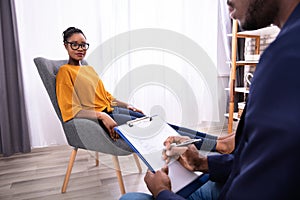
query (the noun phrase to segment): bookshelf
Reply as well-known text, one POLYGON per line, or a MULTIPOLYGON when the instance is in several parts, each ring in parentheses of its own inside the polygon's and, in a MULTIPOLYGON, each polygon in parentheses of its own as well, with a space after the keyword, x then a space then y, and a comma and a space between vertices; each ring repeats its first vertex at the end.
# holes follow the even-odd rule
POLYGON ((248 88, 240 87, 235 87, 236 81, 236 71, 237 67, 242 67, 248 65, 252 65, 257 66, 255 65, 259 62, 254 60, 248 61, 245 60, 241 61, 237 61, 237 47, 238 49, 237 42, 238 38, 253 38, 255 41, 255 45, 254 54, 259 55, 260 53, 260 34, 255 33, 251 32, 238 32, 238 23, 235 19, 233 22, 232 29, 232 34, 228 35, 232 37, 231 42, 231 59, 230 63, 231 67, 229 84, 229 88, 225 89, 229 91, 229 107, 228 111, 230 111, 224 115, 228 118, 228 133, 232 133, 233 129, 233 121, 237 121, 239 120, 238 113, 233 111, 235 110, 234 109, 236 102, 234 101, 235 93, 239 92, 240 93, 244 93, 246 96, 249 92, 248 88))

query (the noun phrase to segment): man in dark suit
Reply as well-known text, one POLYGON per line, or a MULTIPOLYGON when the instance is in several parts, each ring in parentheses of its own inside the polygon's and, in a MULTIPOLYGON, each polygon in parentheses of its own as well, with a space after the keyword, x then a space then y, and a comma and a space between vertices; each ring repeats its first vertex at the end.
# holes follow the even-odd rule
POLYGON ((238 134, 241 135, 241 141, 236 151, 231 172, 219 199, 300 199, 299 186, 300 175, 299 171, 300 167, 300 156, 297 151, 300 141, 300 95, 298 91, 300 87, 300 81, 299 77, 300 71, 300 7, 299 0, 280 0, 250 1, 249 9, 244 13, 239 9, 238 4, 245 1, 232 0, 228 2, 231 13, 231 17, 238 19, 243 29, 250 30, 264 27, 272 23, 278 26, 281 30, 275 41, 265 50, 257 66, 250 90, 245 117, 238 134))
MULTIPOLYGON (((300 143, 300 95, 299 91, 300 83, 300 0, 227 0, 231 17, 238 20, 243 30, 250 30, 262 28, 272 24, 277 25, 281 30, 275 41, 268 47, 262 55, 253 77, 246 107, 236 133, 236 148, 233 154, 206 156, 200 155, 194 145, 189 145, 186 151, 180 157, 179 161, 189 170, 209 172, 211 180, 219 182, 226 181, 218 199, 244 200, 249 199, 300 199, 300 195, 298 191, 300 178, 300 155, 297 151, 300 143)), ((167 167, 154 173, 146 172, 145 181, 149 190, 157 200, 172 199, 184 199, 171 192, 170 180, 167 175, 167 167)), ((165 143, 170 155, 177 151, 169 146, 174 142, 178 142, 181 138, 175 137, 168 139, 165 143)))

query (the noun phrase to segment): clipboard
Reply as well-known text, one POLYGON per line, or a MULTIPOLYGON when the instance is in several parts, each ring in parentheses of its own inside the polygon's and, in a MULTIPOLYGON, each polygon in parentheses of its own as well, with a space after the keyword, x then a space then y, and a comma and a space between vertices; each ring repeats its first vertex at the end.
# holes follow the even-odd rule
MULTIPOLYGON (((114 128, 119 135, 124 139, 133 150, 140 158, 151 171, 154 172, 162 168, 165 164, 165 162, 162 158, 162 152, 164 148, 163 142, 170 136, 175 136, 180 135, 175 130, 157 115, 153 116, 148 116, 129 121, 125 124, 118 126, 114 128)), ((177 160, 173 160, 168 164, 169 170, 169 176, 171 181, 172 187, 172 191, 176 193, 192 182, 199 178, 202 173, 196 172, 192 172, 184 168, 177 160)))

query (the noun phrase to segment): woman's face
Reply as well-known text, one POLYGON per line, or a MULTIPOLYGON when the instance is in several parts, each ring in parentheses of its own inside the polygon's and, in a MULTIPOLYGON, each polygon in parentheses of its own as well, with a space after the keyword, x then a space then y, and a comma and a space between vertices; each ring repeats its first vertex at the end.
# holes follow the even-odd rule
POLYGON ((88 45, 86 42, 86 40, 83 34, 79 33, 75 33, 70 37, 68 39, 66 43, 65 41, 65 47, 68 52, 70 59, 70 60, 77 61, 77 62, 83 60, 86 54, 87 48, 88 50, 88 45))

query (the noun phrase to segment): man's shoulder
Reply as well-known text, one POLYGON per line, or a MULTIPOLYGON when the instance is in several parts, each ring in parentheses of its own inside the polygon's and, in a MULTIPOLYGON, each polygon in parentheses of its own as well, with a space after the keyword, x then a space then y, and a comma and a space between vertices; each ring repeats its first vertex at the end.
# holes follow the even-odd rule
MULTIPOLYGON (((285 42, 289 42, 293 44, 295 44, 295 42, 300 42, 300 36, 299 38, 300 30, 300 13, 298 13, 300 10, 300 4, 289 18, 286 23, 281 30, 277 38, 285 40, 285 42)), ((283 40, 278 40, 281 41, 283 40)))

